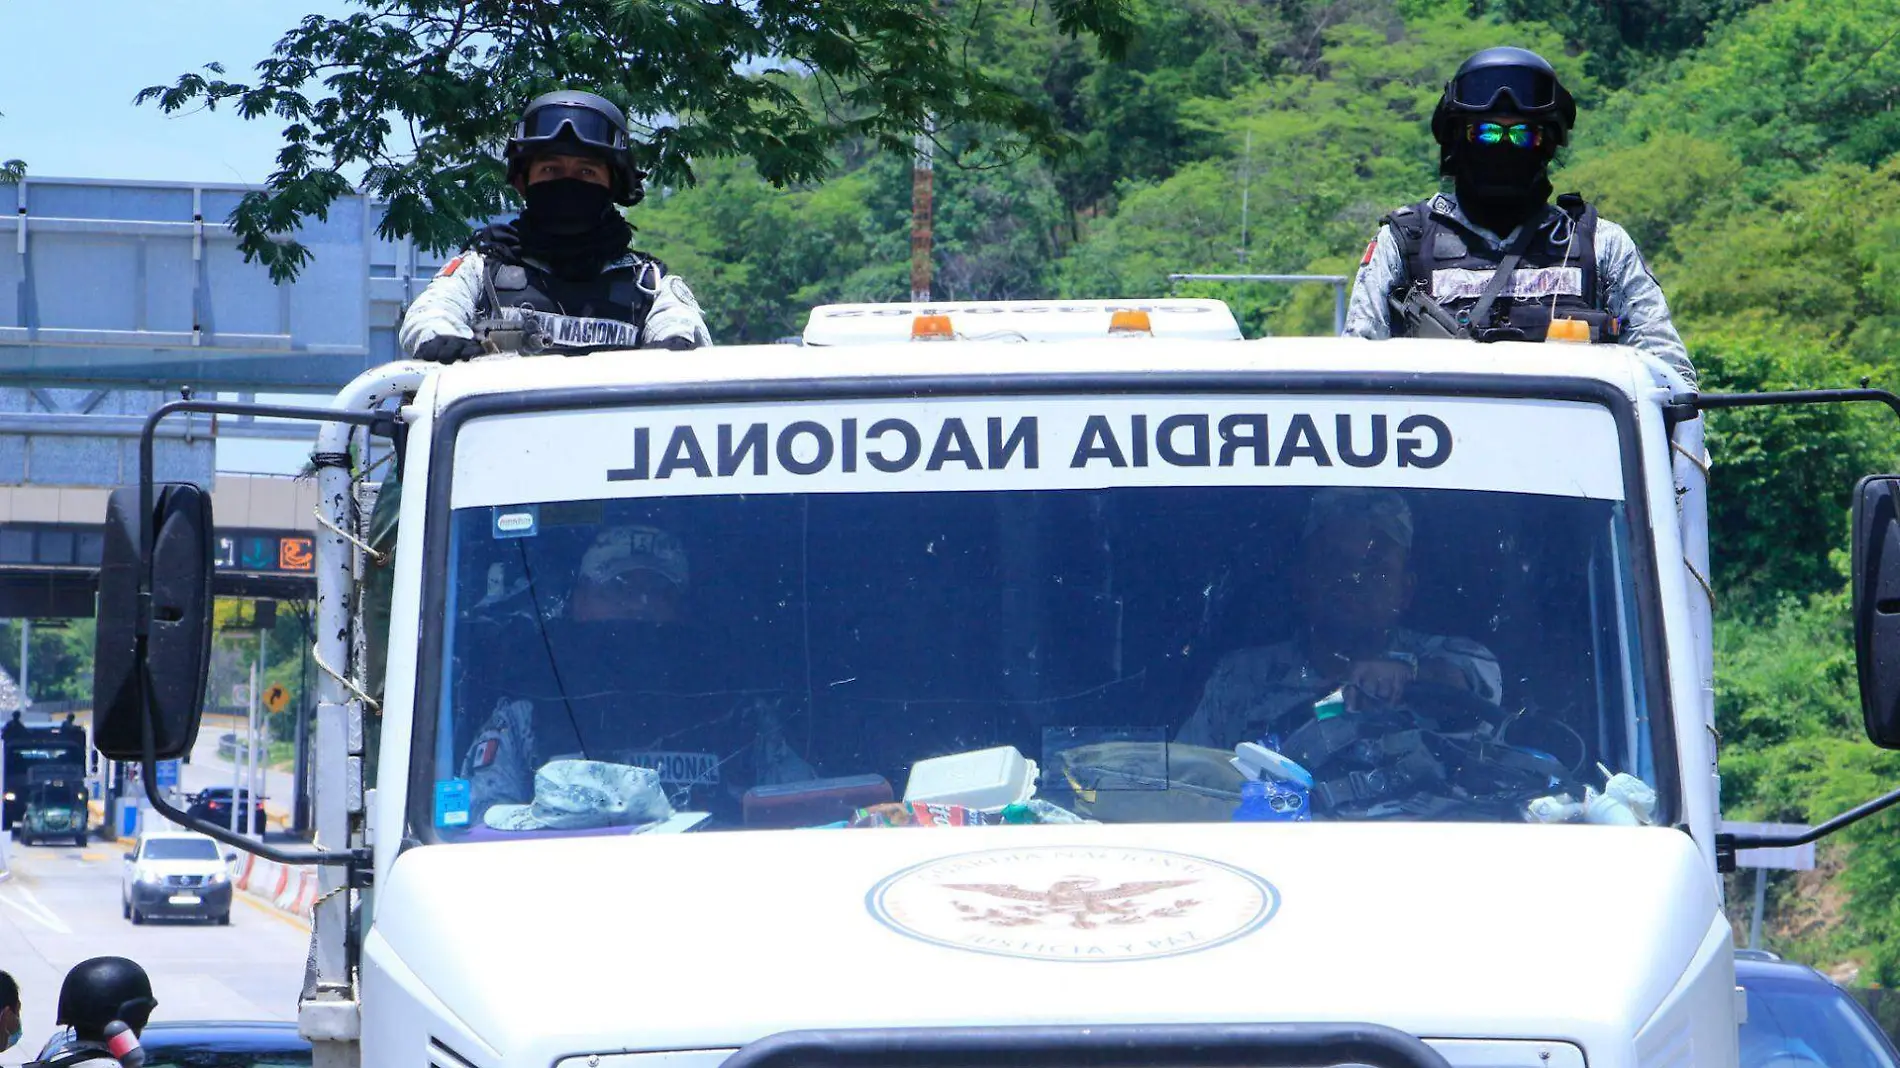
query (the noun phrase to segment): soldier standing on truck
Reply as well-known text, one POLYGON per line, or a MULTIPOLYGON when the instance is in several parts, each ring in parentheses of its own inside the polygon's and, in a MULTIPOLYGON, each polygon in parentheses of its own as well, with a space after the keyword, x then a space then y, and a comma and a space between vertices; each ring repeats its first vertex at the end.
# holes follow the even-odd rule
POLYGON ((527 204, 519 218, 478 230, 468 249, 447 263, 406 313, 398 335, 404 353, 414 358, 448 364, 487 352, 476 326, 507 319, 532 325, 547 350, 644 347, 683 350, 710 344, 710 337, 691 289, 657 259, 631 248, 632 230, 618 207, 636 205, 643 197, 644 172, 634 166, 626 123, 619 109, 603 97, 575 90, 543 94, 528 105, 505 149, 508 179, 527 204))
POLYGON ((1343 333, 1364 338, 1429 337, 1540 341, 1551 335, 1553 320, 1573 320, 1556 337, 1631 345, 1668 363, 1692 386, 1696 377, 1661 290, 1629 235, 1572 192, 1552 199, 1548 167, 1576 123, 1576 104, 1547 60, 1525 49, 1502 47, 1482 50, 1465 61, 1445 88, 1430 120, 1443 174, 1452 177, 1455 189, 1388 214, 1359 266, 1343 333))
MULTIPOLYGON (((466 251, 448 262, 406 311, 398 334, 405 355, 430 362, 453 363, 494 351, 587 351, 603 348, 695 349, 712 341, 691 288, 657 259, 631 248, 632 229, 617 206, 632 206, 642 200, 645 173, 634 166, 625 118, 614 104, 591 92, 561 91, 539 96, 528 105, 505 150, 509 181, 527 204, 519 218, 479 230, 466 251)), ((400 500, 400 467, 383 482, 369 530, 379 565, 369 578, 367 625, 371 634, 366 674, 372 692, 380 694, 383 683, 393 553, 400 500)))
POLYGON ((491 596, 470 609, 467 621, 456 621, 460 684, 456 720, 479 724, 464 754, 459 774, 469 783, 471 823, 479 824, 491 805, 531 803, 538 770, 551 761, 572 758, 652 769, 676 809, 704 807, 728 819, 745 787, 811 780, 817 773, 788 743, 778 701, 759 693, 709 693, 694 684, 693 668, 709 654, 703 636, 690 632, 687 596, 691 572, 684 545, 668 530, 642 523, 602 526, 582 553, 572 591, 564 600, 541 587, 560 553, 530 551, 519 538, 505 542, 519 549, 515 567, 491 567, 491 596))

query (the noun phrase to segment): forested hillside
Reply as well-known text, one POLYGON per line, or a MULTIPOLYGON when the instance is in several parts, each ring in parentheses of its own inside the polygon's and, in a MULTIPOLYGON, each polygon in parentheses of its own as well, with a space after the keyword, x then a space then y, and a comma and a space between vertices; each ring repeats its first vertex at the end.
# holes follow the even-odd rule
MULTIPOLYGON (((943 131, 959 160, 938 162, 936 296, 959 298, 1162 295, 1171 271, 1349 272, 1383 212, 1436 189, 1435 154, 1425 122, 1440 85, 1464 55, 1488 44, 1519 44, 1549 56, 1579 99, 1583 114, 1557 177, 1632 231, 1669 294, 1685 337, 1710 389, 1900 383, 1893 340, 1900 329, 1900 0, 1654 0, 1609 5, 1577 0, 1279 0, 1137 0, 1140 33, 1123 64, 1062 37, 1030 0, 959 4, 973 31, 968 58, 1055 114, 1068 139, 1061 153, 1012 158, 990 155, 980 130, 943 131)), ((1857 475, 1896 465, 1897 426, 1883 414, 1830 412, 1725 414, 1712 421, 1719 696, 1727 816, 1817 820, 1900 781, 1900 757, 1875 751, 1860 734, 1844 595, 1845 505, 1857 475)), ((697 185, 654 197, 632 213, 643 243, 694 282, 720 341, 767 340, 796 332, 815 302, 901 299, 908 294, 909 159, 868 148, 840 153, 831 179, 805 188, 773 189, 739 161, 701 163, 697 185)), ((1900 983, 1900 818, 1888 815, 1823 848, 1824 872, 1774 883, 1769 941, 1864 983, 1900 983)), ((1230 300, 1251 333, 1317 333, 1331 327, 1331 291, 1215 286, 1180 290, 1230 300)))

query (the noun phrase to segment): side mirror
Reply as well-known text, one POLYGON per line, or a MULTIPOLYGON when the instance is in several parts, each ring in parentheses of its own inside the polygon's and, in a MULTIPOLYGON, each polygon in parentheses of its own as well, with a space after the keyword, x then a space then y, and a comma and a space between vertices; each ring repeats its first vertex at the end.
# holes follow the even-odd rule
POLYGON ((125 852, 123 855, 123 859, 127 861, 133 861, 136 855, 132 852, 125 852))
POLYGON ((223 855, 226 863, 233 863, 237 861, 239 855, 234 851, 228 851, 223 855))
POLYGON ((1890 749, 1900 748, 1900 476, 1884 475, 1864 477, 1857 487, 1852 520, 1852 609, 1859 685, 1866 733, 1876 745, 1890 749))
POLYGON ((202 713, 211 640, 214 529, 210 495, 192 483, 158 485, 151 522, 153 535, 146 645, 142 663, 136 638, 141 610, 139 586, 147 562, 141 559, 138 488, 115 489, 109 501, 99 586, 93 705, 94 745, 107 758, 124 761, 143 760, 145 719, 150 716, 156 760, 175 759, 192 750, 202 713))

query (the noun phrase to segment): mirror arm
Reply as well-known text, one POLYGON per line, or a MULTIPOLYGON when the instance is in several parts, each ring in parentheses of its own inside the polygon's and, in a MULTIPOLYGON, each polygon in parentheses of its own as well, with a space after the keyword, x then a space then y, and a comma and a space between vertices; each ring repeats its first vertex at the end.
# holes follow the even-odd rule
MULTIPOLYGON (((294 406, 184 399, 162 405, 147 417, 139 442, 139 535, 140 559, 138 609, 135 625, 136 662, 141 672, 147 671, 154 543, 153 514, 155 499, 155 434, 163 419, 179 412, 260 416, 353 423, 388 437, 402 425, 394 412, 341 411, 294 406)), ((340 866, 350 868, 349 885, 365 885, 372 864, 368 850, 285 850, 248 838, 177 808, 159 795, 156 772, 156 745, 150 703, 152 688, 148 672, 141 689, 147 704, 142 720, 142 777, 146 795, 155 810, 168 820, 274 862, 299 865, 340 866)))
MULTIPOLYGON (((161 796, 157 782, 155 740, 150 707, 142 720, 142 779, 147 798, 158 813, 170 821, 207 835, 216 840, 278 863, 294 865, 344 866, 352 869, 351 884, 358 867, 367 870, 370 862, 367 851, 301 850, 286 850, 265 844, 261 839, 253 840, 176 807, 161 796)), ((144 639, 139 640, 139 665, 145 665, 144 639)), ((256 823, 254 809, 246 819, 247 824, 256 823)), ((241 804, 239 794, 234 791, 233 806, 241 804)), ((149 681, 143 689, 148 696, 151 690, 149 681)))
POLYGON ((1684 403, 1697 411, 1793 404, 1817 404, 1847 402, 1877 402, 1885 405, 1900 418, 1900 394, 1881 389, 1860 388, 1856 389, 1830 389, 1728 393, 1693 394, 1677 398, 1671 403, 1684 403))
POLYGON ((1717 834, 1715 841, 1719 871, 1734 871, 1734 853, 1743 849, 1785 848, 1809 844, 1900 803, 1900 788, 1873 799, 1802 832, 1782 835, 1751 835, 1717 834))

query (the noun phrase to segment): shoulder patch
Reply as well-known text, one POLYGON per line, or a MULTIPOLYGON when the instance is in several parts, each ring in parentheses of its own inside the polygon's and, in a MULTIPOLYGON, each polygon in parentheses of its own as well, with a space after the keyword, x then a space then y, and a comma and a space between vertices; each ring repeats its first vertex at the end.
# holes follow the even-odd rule
POLYGON ((665 276, 665 283, 671 291, 675 298, 683 304, 696 310, 700 308, 695 297, 685 281, 677 276, 665 276))
POLYGON ((1361 266, 1369 265, 1375 254, 1377 246, 1377 239, 1376 234, 1368 243, 1361 260, 1361 266))
POLYGON ((458 255, 443 265, 436 277, 447 277, 452 276, 463 261, 463 257, 458 255))

